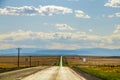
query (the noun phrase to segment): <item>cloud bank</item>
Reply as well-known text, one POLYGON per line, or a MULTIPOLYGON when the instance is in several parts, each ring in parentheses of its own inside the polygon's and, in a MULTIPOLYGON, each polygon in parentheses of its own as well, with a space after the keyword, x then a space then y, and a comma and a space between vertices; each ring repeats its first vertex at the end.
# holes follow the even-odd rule
MULTIPOLYGON (((20 42, 29 41, 29 40, 33 41, 33 42, 37 40, 43 42, 41 41, 46 41, 46 40, 50 41, 51 45, 58 45, 58 47, 63 47, 62 46, 63 43, 64 45, 65 46, 70 45, 72 47, 72 44, 74 44, 73 46, 77 46, 75 47, 78 48, 78 44, 80 48, 94 48, 98 47, 103 48, 120 48, 120 25, 117 25, 115 30, 114 30, 112 34, 105 36, 96 35, 85 33, 87 32, 37 32, 29 31, 19 30, 15 32, 12 32, 4 34, 0 34, 0 42, 3 43, 13 43, 13 42, 15 43, 19 41, 20 42), (67 40, 67 45, 66 43, 67 40), (61 43, 61 46, 60 45, 61 43)), ((7 45, 10 46, 15 46, 13 45, 7 45)), ((45 43, 44 45, 46 45, 45 43)), ((5 44, 4 46, 6 46, 5 44)))

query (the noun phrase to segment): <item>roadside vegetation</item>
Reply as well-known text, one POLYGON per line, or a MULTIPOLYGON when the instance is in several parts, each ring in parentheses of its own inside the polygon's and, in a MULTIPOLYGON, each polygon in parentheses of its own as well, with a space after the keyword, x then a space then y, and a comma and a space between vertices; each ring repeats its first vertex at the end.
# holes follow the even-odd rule
POLYGON ((0 73, 14 70, 21 69, 29 67, 42 66, 59 66, 59 56, 31 56, 31 63, 30 60, 30 56, 20 56, 19 69, 18 66, 18 60, 17 62, 18 58, 17 56, 0 56, 0 73))
POLYGON ((67 66, 66 61, 65 63, 64 55, 62 58, 62 66, 67 66))
POLYGON ((11 64, 2 64, 4 63, 0 64, 0 73, 13 70, 17 69, 16 66, 17 65, 11 64))
POLYGON ((76 66, 73 68, 77 68, 77 69, 87 73, 98 77, 102 79, 103 80, 120 80, 120 57, 116 57, 112 56, 114 57, 110 56, 112 57, 106 56, 67 56, 65 57, 64 57, 66 61, 68 64, 68 66, 76 66), (83 58, 86 58, 86 62, 83 61, 83 58))
POLYGON ((104 80, 120 80, 120 65, 103 65, 99 66, 78 66, 73 68, 76 68, 87 73, 98 77, 103 79, 104 80))
POLYGON ((53 67, 54 66, 59 66, 59 63, 54 63, 53 67))

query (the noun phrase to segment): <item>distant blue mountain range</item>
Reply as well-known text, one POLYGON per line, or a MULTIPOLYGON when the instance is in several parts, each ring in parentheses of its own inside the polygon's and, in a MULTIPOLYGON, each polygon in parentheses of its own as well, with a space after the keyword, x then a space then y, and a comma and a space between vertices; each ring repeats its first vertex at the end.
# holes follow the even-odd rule
MULTIPOLYGON (((71 50, 58 50, 54 49, 56 50, 52 49, 45 49, 31 48, 23 48, 22 50, 21 48, 20 55, 23 56, 48 56, 46 55, 51 56, 57 55, 55 56, 61 55, 65 55, 63 56, 68 55, 77 55, 92 56, 120 56, 120 49, 110 49, 96 48, 81 49, 71 50)), ((0 56, 17 56, 17 49, 6 49, 4 50, 0 50, 0 56)))

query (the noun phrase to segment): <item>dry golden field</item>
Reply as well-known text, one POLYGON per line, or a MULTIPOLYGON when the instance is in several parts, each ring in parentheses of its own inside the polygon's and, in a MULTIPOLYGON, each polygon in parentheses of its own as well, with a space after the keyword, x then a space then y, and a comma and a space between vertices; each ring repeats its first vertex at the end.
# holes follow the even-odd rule
MULTIPOLYGON (((33 66, 47 66, 58 65, 59 63, 59 61, 60 57, 58 56, 30 56, 32 57, 28 56, 21 56, 19 60, 20 62, 19 63, 20 67, 29 67, 30 65, 33 66), (30 60, 31 57, 31 62, 30 60)), ((0 68, 11 68, 19 66, 18 65, 18 57, 14 56, 0 56, 0 68)))
POLYGON ((120 57, 101 57, 97 56, 99 57, 93 56, 66 56, 64 57, 65 63, 69 66, 74 66, 87 65, 120 65, 120 57), (86 62, 83 62, 83 58, 87 59, 86 60, 86 62))
POLYGON ((64 60, 65 65, 67 65, 77 69, 79 72, 79 70, 87 73, 98 77, 104 80, 120 80, 120 57, 107 57, 103 56, 105 57, 99 56, 66 56, 65 55, 64 60), (83 60, 86 59, 85 61, 83 60))

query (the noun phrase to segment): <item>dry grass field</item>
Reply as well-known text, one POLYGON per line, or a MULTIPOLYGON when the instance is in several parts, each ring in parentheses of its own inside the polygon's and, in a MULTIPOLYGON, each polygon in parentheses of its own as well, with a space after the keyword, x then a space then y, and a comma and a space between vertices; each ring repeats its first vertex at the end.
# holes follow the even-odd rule
POLYGON ((120 65, 114 66, 116 65, 101 65, 99 66, 74 66, 74 68, 75 68, 82 71, 92 75, 97 76, 102 79, 105 80, 120 80, 120 65))
MULTIPOLYGON (((20 67, 29 67, 30 65, 33 66, 47 66, 58 65, 59 63, 59 58, 61 57, 57 56, 30 56, 32 57, 28 56, 21 56, 19 60, 20 62, 19 63, 20 67), (31 57, 31 62, 30 60, 31 57)), ((10 68, 17 67, 18 63, 18 57, 14 56, 0 56, 0 68, 10 68)))
POLYGON ((67 65, 77 69, 78 70, 80 70, 92 75, 97 76, 100 78, 102 78, 104 80, 120 80, 120 75, 119 77, 120 73, 120 57, 101 57, 97 56, 99 57, 91 56, 66 56, 65 55, 64 60, 65 65, 67 65), (86 59, 86 61, 82 60, 85 59, 86 59))
POLYGON ((79 65, 77 66, 81 65, 79 66, 84 65, 120 65, 120 57, 101 57, 97 56, 99 57, 93 56, 66 56, 64 57, 65 63, 67 63, 68 66, 74 66, 79 65), (83 58, 87 59, 86 60, 86 62, 83 62, 83 58))

